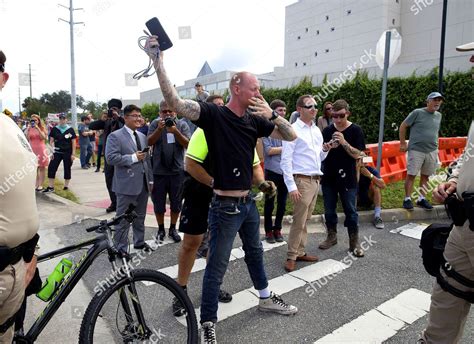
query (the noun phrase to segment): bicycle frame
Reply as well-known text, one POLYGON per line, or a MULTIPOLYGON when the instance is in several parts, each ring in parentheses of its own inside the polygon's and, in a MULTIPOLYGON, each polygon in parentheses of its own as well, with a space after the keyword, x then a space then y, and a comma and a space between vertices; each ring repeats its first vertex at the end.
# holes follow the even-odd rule
MULTIPOLYGON (((94 238, 79 244, 68 246, 45 254, 38 257, 38 263, 49 260, 62 255, 78 250, 83 247, 92 245, 76 264, 74 264, 73 269, 66 277, 47 305, 37 318, 29 330, 27 334, 18 338, 27 342, 34 342, 61 305, 97 257, 103 250, 111 250, 106 234, 102 234, 94 238)), ((114 254, 109 252, 109 257, 114 254)))

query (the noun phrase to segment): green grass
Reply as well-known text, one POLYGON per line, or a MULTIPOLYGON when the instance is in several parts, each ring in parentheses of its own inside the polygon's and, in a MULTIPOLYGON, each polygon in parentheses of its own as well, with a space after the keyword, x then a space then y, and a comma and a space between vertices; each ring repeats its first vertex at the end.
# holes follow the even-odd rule
MULTIPOLYGON (((386 188, 382 190, 382 209, 401 208, 405 196, 404 185, 404 181, 399 181, 399 182, 388 184, 386 188)), ((324 214, 323 197, 318 195, 317 201, 313 213, 314 215, 319 214, 324 214)), ((293 205, 291 201, 288 196, 285 215, 292 215, 293 205)), ((259 210, 260 214, 263 214, 264 204, 264 200, 262 200, 257 202, 257 206, 259 210)), ((337 208, 337 212, 343 212, 342 206, 339 200, 337 208)), ((367 210, 373 209, 373 207, 369 208, 362 207, 358 206, 358 211, 367 210)), ((417 177, 415 181, 415 188, 419 186, 419 177, 417 177)), ((431 203, 431 193, 427 194, 427 198, 431 203)), ((276 206, 275 205, 274 214, 276 210, 276 206)))
MULTIPOLYGON (((74 202, 76 203, 80 203, 78 198, 77 197, 72 191, 68 190, 63 190, 64 186, 64 182, 61 180, 55 179, 54 183, 54 187, 55 189, 54 193, 59 196, 74 202)), ((47 179, 43 184, 43 188, 46 188, 48 185, 47 179)))

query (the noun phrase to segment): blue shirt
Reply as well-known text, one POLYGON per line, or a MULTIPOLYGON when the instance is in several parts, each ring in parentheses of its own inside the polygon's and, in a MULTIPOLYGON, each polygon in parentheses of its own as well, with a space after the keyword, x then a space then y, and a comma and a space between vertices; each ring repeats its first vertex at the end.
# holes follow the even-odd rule
POLYGON ((270 149, 276 147, 282 147, 282 140, 276 139, 269 137, 262 138, 264 157, 264 166, 265 170, 269 170, 278 174, 284 174, 280 166, 281 154, 270 155, 268 154, 270 149))
POLYGON ((84 124, 85 123, 81 123, 78 125, 79 139, 79 144, 80 146, 89 145, 90 143, 90 137, 88 136, 83 136, 82 133, 85 132, 89 131, 88 125, 84 124))

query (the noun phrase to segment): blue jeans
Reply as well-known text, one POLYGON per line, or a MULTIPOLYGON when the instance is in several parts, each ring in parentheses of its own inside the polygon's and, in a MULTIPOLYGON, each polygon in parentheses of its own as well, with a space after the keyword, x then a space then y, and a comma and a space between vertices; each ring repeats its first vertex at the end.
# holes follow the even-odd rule
POLYGON ((85 167, 86 165, 89 161, 92 155, 92 148, 89 142, 86 144, 80 145, 80 159, 81 167, 85 167))
POLYGON ((344 186, 328 185, 328 183, 323 183, 322 185, 325 213, 325 219, 327 228, 337 228, 338 219, 336 211, 338 196, 339 194, 346 218, 344 222, 344 226, 347 227, 349 234, 358 232, 358 215, 356 207, 357 188, 346 189, 344 186))
POLYGON ((244 260, 246 264, 255 289, 260 290, 264 289, 269 286, 263 264, 263 249, 260 239, 259 230, 260 218, 254 201, 250 200, 245 203, 238 203, 232 200, 219 200, 213 199, 209 213, 209 223, 210 233, 208 260, 203 278, 201 312, 201 323, 208 321, 217 322, 218 296, 221 284, 227 268, 234 240, 238 231, 242 241, 245 254, 244 260))

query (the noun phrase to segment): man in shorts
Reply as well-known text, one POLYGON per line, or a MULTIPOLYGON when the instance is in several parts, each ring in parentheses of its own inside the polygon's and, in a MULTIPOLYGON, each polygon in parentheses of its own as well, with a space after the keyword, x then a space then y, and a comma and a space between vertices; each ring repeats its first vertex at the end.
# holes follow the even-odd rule
POLYGON ((418 190, 418 199, 416 203, 419 207, 429 210, 433 209, 432 205, 425 198, 427 190, 428 180, 430 175, 434 174, 438 165, 438 137, 442 115, 438 111, 445 98, 438 92, 433 92, 428 95, 426 107, 413 110, 402 123, 399 128, 400 152, 408 152, 407 157, 407 174, 405 182, 405 196, 402 207, 408 210, 413 210, 413 203, 411 197, 414 185, 415 178, 420 172, 420 187, 418 190), (406 134, 407 128, 410 128, 409 143, 406 143, 406 134))

